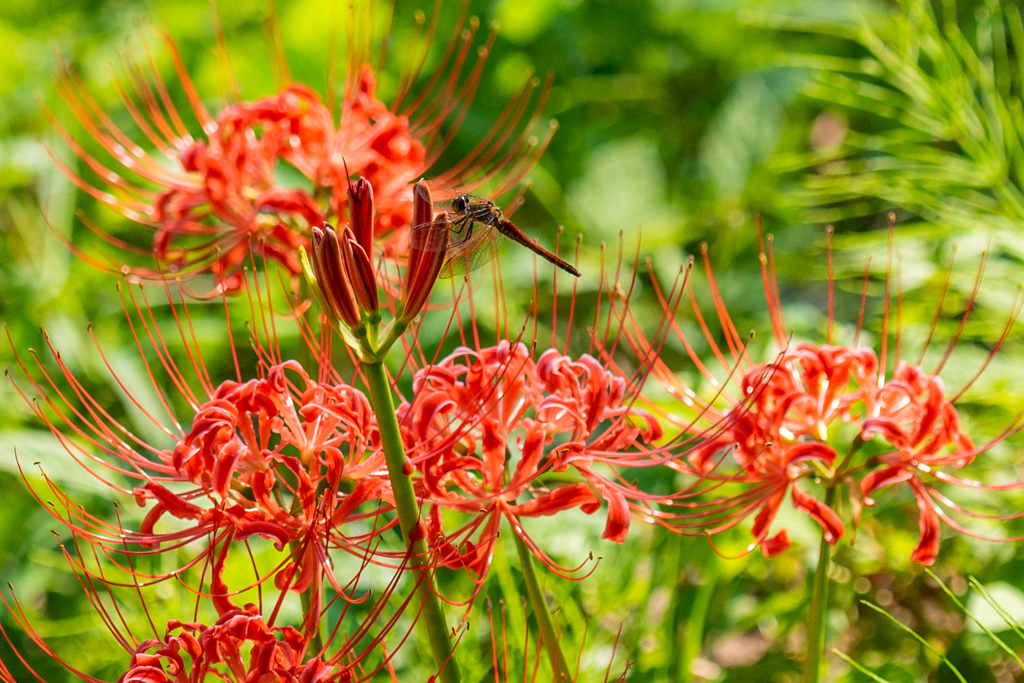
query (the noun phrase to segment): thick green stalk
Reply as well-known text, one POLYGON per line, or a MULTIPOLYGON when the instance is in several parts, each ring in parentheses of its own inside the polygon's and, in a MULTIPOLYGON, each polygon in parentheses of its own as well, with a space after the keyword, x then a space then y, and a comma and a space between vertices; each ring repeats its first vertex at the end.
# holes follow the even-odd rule
POLYGON ((412 568, 427 572, 417 583, 417 592, 422 603, 421 619, 427 631, 435 663, 440 673, 438 679, 444 683, 461 683, 461 674, 453 655, 453 646, 440 601, 433 589, 433 576, 429 571, 427 546, 422 534, 413 535, 413 531, 419 523, 419 508, 410 476, 404 470, 406 457, 399 429, 390 386, 383 364, 370 362, 362 365, 369 387, 371 403, 376 416, 401 530, 410 556, 409 564, 412 568))
POLYGON ((568 663, 561 648, 551 615, 537 579, 532 557, 525 543, 517 533, 513 533, 520 560, 521 568, 530 601, 535 618, 541 631, 541 637, 553 669, 555 673, 554 683, 572 683, 573 679, 569 671, 568 663))
MULTIPOLYGON (((819 557, 814 579, 813 593, 807 621, 807 648, 803 683, 818 683, 821 671, 821 664, 825 643, 825 630, 828 606, 828 594, 829 584, 828 575, 830 563, 831 547, 823 534, 819 549, 819 557)), ((829 487, 826 491, 825 504, 832 507, 835 496, 835 488, 829 487)))
MULTIPOLYGON (((308 615, 312 605, 312 591, 316 590, 317 582, 312 582, 308 589, 300 594, 301 607, 304 615, 308 615)), ((316 631, 310 639, 308 646, 308 652, 315 654, 320 652, 323 648, 322 638, 319 621, 318 621, 316 631)))

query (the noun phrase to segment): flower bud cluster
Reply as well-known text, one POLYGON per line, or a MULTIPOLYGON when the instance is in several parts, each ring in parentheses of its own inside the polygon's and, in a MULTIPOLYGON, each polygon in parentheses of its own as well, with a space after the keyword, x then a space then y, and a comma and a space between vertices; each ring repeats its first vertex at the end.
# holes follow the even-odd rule
POLYGON ((363 324, 376 324, 379 320, 379 302, 375 270, 369 256, 372 252, 373 193, 371 184, 363 177, 358 182, 349 186, 349 205, 351 213, 351 223, 339 236, 333 227, 325 223, 322 227, 313 227, 312 262, 315 281, 323 298, 323 309, 334 322, 341 321, 352 330, 363 324))
POLYGON ((418 238, 410 249, 396 314, 382 340, 378 330, 381 319, 378 286, 380 278, 371 256, 373 252, 374 203, 372 186, 364 177, 349 185, 350 224, 340 233, 328 224, 313 229, 312 258, 300 251, 304 273, 325 315, 350 346, 365 359, 379 357, 390 347, 425 306, 446 257, 449 226, 443 215, 436 222, 428 186, 420 180, 413 188, 414 219, 417 225, 418 238))

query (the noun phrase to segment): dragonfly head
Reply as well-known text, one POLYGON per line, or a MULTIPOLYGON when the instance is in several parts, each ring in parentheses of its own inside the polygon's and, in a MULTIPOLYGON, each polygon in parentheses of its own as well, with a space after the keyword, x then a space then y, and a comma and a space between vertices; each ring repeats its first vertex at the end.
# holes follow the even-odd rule
POLYGON ((458 213, 464 213, 468 208, 470 200, 468 194, 459 194, 451 200, 451 205, 453 210, 458 213))

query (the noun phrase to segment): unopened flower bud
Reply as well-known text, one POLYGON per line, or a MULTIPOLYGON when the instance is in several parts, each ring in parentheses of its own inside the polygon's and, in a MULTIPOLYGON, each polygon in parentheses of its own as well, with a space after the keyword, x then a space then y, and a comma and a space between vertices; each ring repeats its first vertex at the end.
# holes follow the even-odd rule
POLYGON ((322 292, 330 314, 350 327, 356 327, 360 322, 359 310, 348 271, 343 261, 341 247, 333 227, 325 223, 323 228, 313 227, 312 249, 313 253, 312 264, 317 283, 322 292))
POLYGON ((403 280, 401 319, 405 322, 412 320, 420 311, 428 300, 439 273, 446 259, 450 228, 450 223, 444 214, 434 221, 432 203, 428 187, 421 181, 414 186, 414 226, 418 226, 412 236, 407 269, 403 280))
POLYGON ((356 242, 366 254, 371 254, 373 247, 374 225, 374 202, 373 189, 369 181, 364 177, 360 177, 356 183, 349 183, 348 194, 350 221, 350 225, 355 237, 356 242))
POLYGON ((379 307, 378 300, 378 294, 374 268, 367 253, 358 242, 352 230, 346 229, 343 234, 341 242, 342 246, 342 254, 357 303, 363 312, 372 313, 377 313, 379 307))

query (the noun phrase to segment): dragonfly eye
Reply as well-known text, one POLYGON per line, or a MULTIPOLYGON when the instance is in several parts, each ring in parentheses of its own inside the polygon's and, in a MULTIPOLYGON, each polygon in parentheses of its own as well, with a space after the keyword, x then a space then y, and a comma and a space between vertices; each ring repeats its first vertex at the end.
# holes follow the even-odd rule
POLYGON ((459 213, 462 213, 466 211, 468 204, 468 198, 464 195, 459 195, 454 198, 451 203, 454 210, 459 213))

